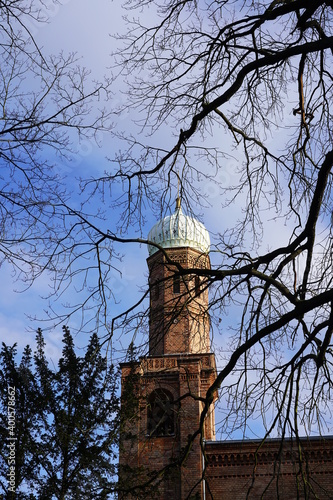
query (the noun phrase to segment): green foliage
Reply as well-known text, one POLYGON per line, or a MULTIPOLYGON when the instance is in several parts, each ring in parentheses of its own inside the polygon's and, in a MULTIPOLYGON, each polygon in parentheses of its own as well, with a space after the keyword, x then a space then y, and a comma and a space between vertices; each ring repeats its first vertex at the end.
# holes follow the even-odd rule
POLYGON ((6 498, 35 499, 41 500, 62 499, 111 499, 115 486, 115 474, 116 448, 118 444, 118 418, 119 402, 117 394, 117 375, 113 366, 107 367, 106 357, 102 355, 97 335, 93 333, 83 358, 76 354, 73 339, 68 328, 64 327, 63 349, 57 370, 50 370, 45 354, 45 342, 41 330, 37 330, 37 345, 33 357, 29 346, 25 347, 20 364, 16 363, 16 345, 9 347, 3 343, 0 355, 0 454, 0 493, 6 498), (8 451, 5 446, 8 439, 8 421, 7 417, 8 397, 8 387, 15 387, 15 494, 9 491, 8 474, 8 451))

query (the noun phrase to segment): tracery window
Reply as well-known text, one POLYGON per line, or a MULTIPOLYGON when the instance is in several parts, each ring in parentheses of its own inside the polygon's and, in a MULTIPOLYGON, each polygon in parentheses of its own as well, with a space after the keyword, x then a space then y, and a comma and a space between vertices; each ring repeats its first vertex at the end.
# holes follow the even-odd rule
POLYGON ((162 389, 157 389, 151 393, 148 399, 147 430, 148 435, 152 437, 156 437, 169 436, 175 434, 175 417, 173 396, 169 391, 162 389))

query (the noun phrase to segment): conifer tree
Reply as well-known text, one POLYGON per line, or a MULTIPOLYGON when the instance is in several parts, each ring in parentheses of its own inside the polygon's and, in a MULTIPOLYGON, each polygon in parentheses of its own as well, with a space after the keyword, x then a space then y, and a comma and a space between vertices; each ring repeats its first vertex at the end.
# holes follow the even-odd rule
POLYGON ((2 349, 0 353, 0 410, 0 491, 6 491, 7 499, 17 499, 16 492, 21 489, 20 498, 25 499, 31 497, 23 491, 36 480, 36 466, 35 462, 36 448, 34 441, 34 436, 38 436, 40 428, 35 412, 37 394, 35 381, 32 369, 32 354, 29 346, 25 347, 20 364, 18 366, 15 359, 17 353, 16 344, 11 347, 2 344, 2 349), (11 466, 14 472, 9 476, 11 466))
MULTIPOLYGON (((31 348, 26 346, 20 364, 16 362, 17 351, 15 346, 9 347, 3 344, 0 357, 1 411, 1 427, 0 431, 1 449, 5 450, 5 444, 8 433, 6 415, 7 404, 6 393, 8 383, 16 387, 16 411, 15 430, 17 438, 17 444, 15 460, 15 495, 19 494, 22 499, 35 498, 39 500, 58 499, 103 499, 112 498, 115 478, 115 448, 117 444, 118 418, 118 401, 115 369, 107 366, 106 359, 102 354, 97 334, 92 335, 84 357, 76 355, 73 338, 68 328, 64 327, 63 349, 57 370, 50 370, 45 354, 45 342, 41 330, 37 331, 37 346, 33 356, 34 364, 33 368, 31 348)), ((2 450, 0 462, 0 492, 7 498, 11 498, 6 475, 8 470, 8 457, 2 450)))

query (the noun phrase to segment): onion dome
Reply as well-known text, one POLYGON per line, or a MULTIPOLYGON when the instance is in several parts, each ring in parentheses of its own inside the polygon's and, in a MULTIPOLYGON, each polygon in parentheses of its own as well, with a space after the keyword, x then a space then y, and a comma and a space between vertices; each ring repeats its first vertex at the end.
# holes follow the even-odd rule
MULTIPOLYGON (((208 253, 210 248, 210 239, 209 234, 204 225, 197 220, 184 214, 181 209, 180 198, 177 198, 176 203, 176 209, 173 215, 167 216, 156 223, 150 231, 148 235, 148 240, 157 244, 164 248, 190 247, 204 253, 208 253)), ((149 257, 150 256, 157 252, 158 248, 148 244, 149 257)))

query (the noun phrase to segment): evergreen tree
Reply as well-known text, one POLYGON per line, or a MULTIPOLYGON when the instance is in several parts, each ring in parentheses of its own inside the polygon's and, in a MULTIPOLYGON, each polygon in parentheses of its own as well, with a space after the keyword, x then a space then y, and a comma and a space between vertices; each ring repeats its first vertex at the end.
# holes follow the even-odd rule
MULTIPOLYGON (((24 351, 20 365, 16 364, 16 346, 10 347, 3 344, 1 355, 1 429, 0 433, 1 449, 4 450, 8 432, 6 418, 7 402, 5 389, 9 383, 16 387, 16 426, 17 442, 15 480, 15 491, 22 498, 35 498, 39 500, 63 499, 110 499, 114 489, 116 448, 118 441, 118 404, 116 374, 113 366, 107 367, 106 358, 102 355, 100 345, 96 333, 91 338, 85 354, 82 358, 76 354, 73 339, 68 328, 64 327, 63 346, 62 356, 56 371, 49 369, 45 354, 45 342, 41 330, 37 331, 37 345, 34 355, 34 371, 32 367, 32 350, 27 346, 24 351)), ((8 462, 6 454, 2 451, 0 466, 0 487, 6 498, 11 498, 8 489, 8 462)))
POLYGON ((6 498, 11 499, 17 498, 16 492, 21 490, 20 498, 25 499, 31 496, 24 491, 36 480, 36 468, 35 464, 36 448, 34 441, 34 436, 38 436, 40 430, 39 423, 34 412, 37 394, 35 381, 32 369, 32 354, 29 346, 25 347, 20 364, 18 366, 15 359, 17 353, 16 344, 10 348, 3 343, 0 355, 0 398, 0 444, 1 448, 0 457, 0 487, 6 494, 6 498))

